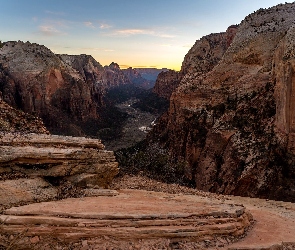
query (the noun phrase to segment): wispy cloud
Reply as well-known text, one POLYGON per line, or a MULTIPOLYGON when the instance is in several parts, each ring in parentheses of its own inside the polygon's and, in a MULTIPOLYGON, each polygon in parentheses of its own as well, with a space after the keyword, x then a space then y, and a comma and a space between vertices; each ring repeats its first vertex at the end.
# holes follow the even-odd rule
POLYGON ((101 23, 100 25, 100 29, 107 29, 112 28, 112 26, 108 24, 104 23, 101 23))
POLYGON ((86 21, 88 22, 84 22, 84 25, 87 27, 91 28, 95 28, 94 24, 92 22, 86 21))
POLYGON ((47 20, 43 20, 41 24, 38 27, 38 33, 44 36, 51 36, 66 35, 67 33, 65 32, 69 27, 70 22, 66 20, 60 19, 45 19, 47 20))
POLYGON ((140 65, 142 66, 133 66, 133 68, 157 68, 160 66, 156 65, 148 66, 144 66, 140 65))
POLYGON ((43 34, 41 35, 50 36, 62 35, 66 33, 64 33, 54 27, 55 26, 49 25, 43 25, 39 26, 39 33, 43 34))
POLYGON ((142 35, 146 35, 158 37, 167 38, 172 38, 176 36, 168 34, 167 34, 160 31, 155 30, 151 29, 119 29, 121 30, 117 30, 107 35, 116 36, 127 36, 142 35))
POLYGON ((92 51, 99 52, 97 51, 101 52, 103 51, 106 52, 112 52, 116 51, 114 49, 104 48, 95 48, 91 47, 85 48, 85 47, 83 48, 76 48, 79 50, 83 50, 92 51))

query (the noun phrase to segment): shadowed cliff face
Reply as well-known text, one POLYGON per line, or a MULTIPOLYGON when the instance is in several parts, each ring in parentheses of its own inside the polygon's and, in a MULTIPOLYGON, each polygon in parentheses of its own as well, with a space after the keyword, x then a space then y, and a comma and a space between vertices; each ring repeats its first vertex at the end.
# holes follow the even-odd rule
POLYGON ((106 89, 123 84, 130 84, 130 81, 124 74, 117 64, 113 63, 109 66, 102 67, 93 57, 86 55, 57 55, 44 46, 36 44, 17 42, 6 42, 0 50, 0 91, 2 92, 3 100, 13 107, 20 109, 26 112, 41 117, 50 132, 59 134, 76 135, 83 135, 87 134, 96 135, 100 118, 98 110, 104 107, 103 97, 105 96, 106 89))
POLYGON ((160 73, 156 81, 153 91, 155 93, 159 96, 164 98, 169 99, 171 95, 178 86, 184 77, 197 77, 197 76, 208 72, 214 68, 222 58, 227 49, 231 45, 232 41, 235 36, 238 29, 238 25, 233 25, 228 28, 226 32, 212 34, 203 37, 195 42, 194 46, 188 52, 183 61, 181 71, 177 72, 172 70, 165 72, 160 73))
POLYGON ((284 4, 265 10, 261 9, 246 17, 241 23, 236 34, 231 26, 226 33, 211 35, 211 42, 206 42, 206 37, 199 40, 186 56, 182 68, 183 76, 178 87, 171 96, 169 112, 159 120, 153 132, 152 138, 159 140, 168 149, 172 158, 186 162, 186 173, 188 177, 194 180, 197 188, 204 190, 228 194, 267 197, 289 200, 294 200, 295 189, 294 182, 295 178, 293 137, 294 103, 293 99, 294 69, 294 39, 295 4, 284 4), (201 56, 209 46, 216 56, 201 56), (219 40, 219 36, 224 38, 219 40))

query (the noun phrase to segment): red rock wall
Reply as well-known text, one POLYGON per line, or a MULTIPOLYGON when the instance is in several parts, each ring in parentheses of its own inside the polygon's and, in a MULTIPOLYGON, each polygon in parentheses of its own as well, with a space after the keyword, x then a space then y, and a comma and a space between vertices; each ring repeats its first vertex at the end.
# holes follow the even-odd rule
POLYGON ((229 28, 227 33, 215 34, 201 39, 189 52, 185 58, 182 70, 184 75, 178 87, 173 93, 170 99, 170 107, 168 113, 158 121, 152 136, 154 140, 158 140, 170 150, 170 156, 175 159, 186 162, 187 176, 194 180, 197 188, 207 191, 230 194, 276 198, 277 199, 294 200, 294 187, 295 173, 293 155, 293 121, 294 117, 293 100, 293 51, 294 45, 291 34, 294 34, 292 26, 295 20, 295 3, 275 6, 269 9, 257 11, 244 19, 239 26, 237 34, 235 28, 229 28), (209 44, 212 52, 208 53, 209 44))

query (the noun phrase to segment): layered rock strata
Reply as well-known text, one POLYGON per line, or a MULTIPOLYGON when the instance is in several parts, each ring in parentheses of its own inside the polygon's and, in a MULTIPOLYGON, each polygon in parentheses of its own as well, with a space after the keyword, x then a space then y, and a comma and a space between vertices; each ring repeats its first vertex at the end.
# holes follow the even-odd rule
POLYGON ((203 201, 199 197, 180 195, 169 195, 155 192, 122 190, 119 195, 112 197, 104 197, 77 199, 69 199, 61 201, 33 204, 21 207, 14 207, 5 211, 0 217, 2 224, 2 233, 17 234, 27 229, 26 237, 35 237, 46 238, 49 234, 53 238, 61 238, 65 243, 76 242, 82 238, 87 239, 104 237, 111 238, 121 241, 128 240, 132 242, 139 240, 145 241, 151 239, 169 239, 174 242, 183 240, 197 242, 219 239, 234 238, 243 235, 249 226, 252 218, 250 214, 246 212, 244 206, 203 201))
POLYGON ((267 197, 294 201, 295 188, 294 183, 295 177, 293 140, 293 87, 294 25, 295 3, 259 10, 248 16, 241 23, 236 34, 236 27, 230 27, 228 35, 224 37, 224 42, 218 43, 217 35, 212 36, 212 43, 217 45, 215 53, 208 57, 202 55, 210 44, 201 39, 186 56, 182 70, 184 74, 178 88, 173 93, 170 99, 170 105, 169 112, 159 120, 154 132, 154 138, 170 149, 170 156, 175 159, 186 162, 185 170, 188 177, 195 181, 196 187, 203 190, 228 194, 267 197))
MULTIPOLYGON (((5 180, 0 183, 1 189, 1 197, 6 195, 10 186, 11 196, 18 196, 19 191, 34 194, 42 200, 48 200, 56 198, 57 189, 62 183, 67 182, 75 187, 84 188, 92 188, 96 189, 103 188, 107 188, 113 178, 118 172, 118 165, 114 156, 113 152, 104 150, 104 146, 101 144, 100 140, 90 139, 82 137, 71 137, 41 134, 0 133, 0 171, 1 179, 5 180), (20 191, 17 186, 21 183, 23 187, 27 187, 20 191), (8 181, 13 180, 16 185, 8 181), (40 190, 47 190, 45 193, 40 190), (44 195, 48 191, 48 195, 44 195), (25 180, 30 179, 31 181, 25 180)), ((16 202, 22 199, 15 198, 16 202)))

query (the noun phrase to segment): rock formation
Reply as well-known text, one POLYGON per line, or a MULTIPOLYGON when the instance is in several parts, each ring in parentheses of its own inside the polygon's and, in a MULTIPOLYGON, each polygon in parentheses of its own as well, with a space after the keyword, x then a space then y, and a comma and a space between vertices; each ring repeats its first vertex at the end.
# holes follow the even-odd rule
POLYGON ((41 118, 49 130, 54 133, 72 135, 82 135, 89 134, 96 135, 95 127, 97 123, 100 119, 98 109, 103 108, 105 104, 103 99, 107 89, 124 84, 130 84, 132 83, 116 63, 103 67, 91 56, 85 55, 57 55, 44 46, 27 42, 26 43, 20 42, 5 42, 0 50, 0 90, 2 93, 3 100, 11 106, 22 110, 28 113, 41 118))
POLYGON ((109 66, 105 66, 104 69, 103 82, 109 87, 116 87, 120 85, 128 84, 132 84, 131 80, 126 76, 117 63, 112 62, 109 66))
POLYGON ((0 131, 5 132, 17 132, 26 133, 30 132, 35 133, 43 133, 47 134, 49 133, 47 129, 45 127, 41 119, 25 113, 19 110, 13 108, 3 101, 1 97, 0 98, 0 131))
POLYGON ((8 42, 0 49, 0 91, 2 91, 3 98, 9 105, 42 118, 47 127, 53 132, 57 132, 73 134, 82 134, 87 128, 87 124, 93 120, 98 119, 97 110, 99 103, 95 97, 96 91, 94 81, 90 84, 84 80, 81 74, 44 46, 29 43, 17 42, 8 42))
POLYGON ((137 86, 143 87, 143 88, 147 89, 152 88, 149 86, 153 85, 153 82, 146 79, 142 77, 138 70, 130 67, 126 69, 121 70, 124 72, 124 73, 128 78, 131 82, 137 86))
MULTIPOLYGON (((217 65, 232 42, 235 36, 238 29, 238 25, 233 25, 228 28, 226 32, 212 34, 203 37, 195 42, 194 46, 188 52, 183 61, 181 71, 177 72, 170 70, 167 72, 162 72, 158 77, 154 86, 153 91, 155 93, 159 96, 164 98, 169 99, 173 91, 179 86, 181 81, 183 77, 197 77, 197 76, 208 72, 213 69, 213 67, 217 65)), ((184 81, 188 81, 188 79, 184 79, 184 81)))
POLYGON ((199 40, 185 57, 181 71, 184 75, 178 87, 171 96, 169 112, 159 120, 153 132, 152 137, 170 150, 170 157, 179 160, 186 162, 185 170, 188 177, 195 181, 196 187, 203 190, 221 193, 272 198, 294 201, 295 179, 293 135, 293 103, 292 94, 294 62, 294 25, 295 3, 272 7, 268 9, 261 9, 246 17, 238 27, 232 26, 224 33, 210 35, 199 40))
MULTIPOLYGON (((251 216, 242 205, 225 204, 218 202, 210 202, 197 196, 169 195, 162 193, 134 190, 122 190, 119 195, 112 197, 101 197, 77 199, 67 199, 62 201, 41 203, 7 209, 0 218, 2 224, 2 233, 11 234, 21 233, 25 226, 28 230, 26 236, 29 240, 23 239, 22 245, 29 244, 32 238, 37 237, 43 247, 54 238, 60 238, 64 244, 78 241, 82 238, 89 240, 89 244, 100 247, 107 241, 101 241, 100 238, 114 238, 119 244, 128 241, 130 245, 139 240, 143 243, 152 240, 177 242, 181 241, 201 243, 205 241, 220 244, 220 242, 224 244, 244 234, 246 229, 250 226, 251 216)), ((153 249, 153 247, 148 248, 136 247, 122 247, 116 249, 153 249)))
POLYGON ((153 93, 157 94, 158 96, 166 99, 169 100, 171 95, 176 88, 178 87, 182 77, 181 78, 181 73, 177 72, 173 70, 168 70, 170 71, 162 72, 159 74, 154 87, 153 89, 153 93))
POLYGON ((117 164, 113 152, 104 150, 104 146, 101 144, 100 140, 90 139, 82 137, 75 137, 40 134, 6 133, 0 133, 0 175, 4 182, 0 182, 1 192, 0 197, 2 206, 20 202, 28 202, 25 193, 34 193, 38 200, 51 200, 57 197, 57 188, 66 182, 75 187, 100 189, 108 187, 113 178, 118 172, 117 164), (10 194, 6 205, 6 199, 7 193, 11 193, 10 194), (45 195, 48 190, 51 194, 45 195), (22 194, 19 198, 20 191, 22 194))

